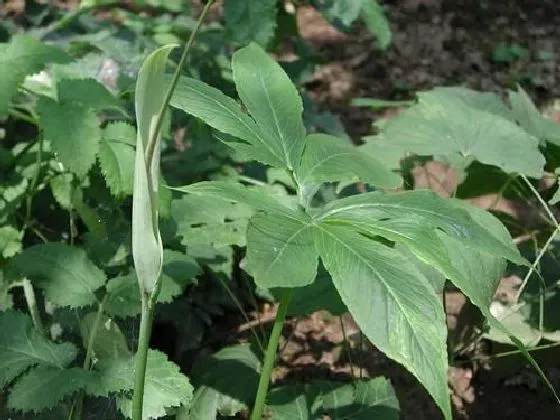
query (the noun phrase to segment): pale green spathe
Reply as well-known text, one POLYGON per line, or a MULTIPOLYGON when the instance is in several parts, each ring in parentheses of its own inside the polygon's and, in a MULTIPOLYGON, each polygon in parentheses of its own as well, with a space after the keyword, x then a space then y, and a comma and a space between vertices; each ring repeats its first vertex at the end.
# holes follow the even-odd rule
POLYGON ((146 151, 151 134, 155 128, 156 122, 165 98, 167 84, 165 80, 165 66, 169 53, 176 46, 168 45, 158 49, 147 57, 139 73, 136 86, 135 107, 137 122, 137 136, 133 198, 132 225, 132 251, 135 268, 141 292, 151 294, 161 271, 163 256, 163 251, 158 224, 158 213, 157 209, 161 134, 157 135, 151 158, 146 156, 146 151))

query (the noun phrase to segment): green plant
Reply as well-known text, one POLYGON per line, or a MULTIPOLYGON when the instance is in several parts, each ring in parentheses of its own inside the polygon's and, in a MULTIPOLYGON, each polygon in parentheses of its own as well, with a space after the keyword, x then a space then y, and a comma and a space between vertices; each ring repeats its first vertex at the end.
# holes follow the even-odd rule
POLYGON ((216 136, 247 157, 286 171, 296 192, 297 200, 277 199, 261 187, 221 182, 202 182, 174 189, 187 193, 187 198, 205 196, 228 203, 252 207, 254 213, 247 228, 247 268, 259 286, 265 288, 283 288, 276 320, 267 349, 252 418, 258 420, 263 412, 278 337, 293 289, 310 285, 316 278, 319 259, 330 274, 334 285, 343 301, 364 333, 378 348, 410 370, 428 390, 447 418, 451 416, 446 380, 447 361, 443 310, 435 292, 441 292, 444 277, 449 278, 479 306, 492 324, 501 328, 486 309, 494 290, 484 286, 488 277, 474 273, 502 272, 505 258, 517 264, 527 264, 513 244, 507 230, 491 215, 457 200, 444 200, 425 190, 388 194, 379 191, 323 202, 315 196, 322 183, 361 180, 379 188, 393 188, 399 185, 400 178, 382 165, 365 148, 357 149, 334 137, 320 134, 306 134, 301 117, 302 109, 301 99, 283 70, 253 43, 236 52, 232 59, 233 76, 239 96, 248 114, 233 100, 212 87, 193 79, 181 78, 170 105, 201 119, 217 130, 216 136))

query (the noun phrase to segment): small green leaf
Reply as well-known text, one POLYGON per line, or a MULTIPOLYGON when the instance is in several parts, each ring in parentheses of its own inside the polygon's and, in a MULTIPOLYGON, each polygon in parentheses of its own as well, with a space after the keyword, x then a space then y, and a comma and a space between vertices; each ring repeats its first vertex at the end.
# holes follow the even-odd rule
POLYGON ((382 7, 376 0, 357 0, 361 2, 361 16, 366 26, 371 33, 375 35, 381 49, 386 50, 390 44, 392 39, 392 35, 388 20, 382 7))
POLYGON ((57 407, 61 400, 65 399, 86 386, 90 378, 90 374, 86 370, 79 368, 61 369, 45 366, 39 366, 28 373, 16 382, 9 395, 7 404, 9 408, 26 412, 30 411, 36 412, 57 407))
POLYGON ((11 226, 4 226, 0 228, 0 256, 4 258, 9 258, 21 251, 22 247, 21 241, 23 237, 23 231, 19 231, 11 226))
POLYGON ((428 280, 401 254, 393 249, 366 238, 343 227, 320 224, 315 231, 315 243, 324 265, 331 275, 336 288, 359 326, 372 343, 391 358, 402 364, 415 375, 432 396, 445 415, 445 419, 451 419, 451 410, 447 386, 446 330, 444 316, 441 304, 428 280))
POLYGON ((233 76, 239 96, 264 135, 264 139, 276 156, 280 156, 285 167, 293 169, 297 166, 301 157, 305 143, 305 129, 302 118, 303 106, 302 101, 295 87, 281 67, 267 55, 265 51, 257 45, 253 43, 233 54, 232 62, 233 76))
POLYGON ((154 144, 149 144, 157 119, 165 100, 166 91, 168 84, 165 77, 165 68, 168 56, 175 45, 169 45, 160 48, 150 54, 145 60, 139 73, 136 85, 135 102, 135 107, 138 129, 136 147, 132 221, 132 252, 139 285, 141 292, 151 294, 161 271, 163 256, 163 249, 158 224, 158 194, 160 171, 161 132, 157 134, 154 144), (153 147, 151 151, 147 149, 153 147))
POLYGON ((133 193, 134 166, 135 154, 134 150, 136 134, 134 127, 127 124, 118 122, 116 123, 108 124, 103 131, 102 140, 100 144, 99 157, 100 166, 108 186, 114 195, 128 195, 133 193))
POLYGON ((303 385, 288 385, 271 390, 268 397, 271 414, 275 420, 311 420, 327 416, 332 419, 383 420, 395 420, 399 418, 399 405, 394 391, 390 383, 386 378, 380 377, 364 381, 360 381, 355 384, 347 384, 323 381, 316 381, 303 385))
POLYGON ((45 140, 49 141, 57 158, 65 167, 79 176, 84 176, 95 161, 98 152, 101 135, 98 119, 92 110, 75 103, 58 103, 49 98, 41 96, 37 104, 37 111, 41 119, 45 140))
POLYGON ((358 17, 362 8, 361 1, 351 0, 311 0, 311 3, 324 17, 328 21, 340 30, 346 31, 350 29, 351 25, 358 17))
POLYGON ((330 182, 360 180, 380 188, 394 188, 401 183, 402 179, 379 162, 365 150, 351 145, 338 138, 323 134, 312 134, 307 136, 305 148, 300 164, 296 171, 299 183, 303 185, 316 182, 330 182))
POLYGON ((248 272, 254 276, 256 284, 263 288, 278 287, 299 287, 309 285, 314 281, 317 274, 318 255, 313 242, 313 226, 307 214, 294 212, 288 215, 272 214, 258 214, 250 220, 247 232, 247 258, 248 272))
POLYGON ((95 293, 97 289, 104 285, 106 278, 104 273, 88 259, 87 254, 81 249, 58 243, 48 243, 33 246, 25 250, 11 260, 11 265, 23 275, 31 279, 34 284, 42 288, 46 298, 54 304, 60 306, 80 307, 90 305, 97 301, 95 293))
POLYGON ((69 343, 56 344, 48 340, 40 333, 33 328, 30 317, 20 312, 14 311, 0 312, 0 387, 4 386, 10 382, 28 368, 37 364, 54 367, 61 369, 73 361, 77 353, 75 346, 69 343))
POLYGON ((216 419, 218 414, 222 416, 234 416, 242 409, 252 402, 256 393, 256 388, 260 367, 260 361, 247 344, 242 344, 224 348, 211 356, 197 362, 193 368, 192 375, 196 388, 190 407, 185 407, 178 416, 176 420, 199 420, 216 419), (231 378, 237 378, 233 382, 231 378))
POLYGON ((272 166, 283 167, 282 155, 264 140, 265 136, 253 120, 247 114, 243 113, 239 105, 232 99, 226 96, 220 91, 198 80, 182 77, 179 81, 173 95, 170 105, 198 118, 202 119, 205 123, 221 132, 234 137, 233 141, 219 137, 226 144, 242 151, 250 156, 250 158, 272 166), (240 139, 246 143, 236 142, 235 138, 240 139))
POLYGON ((26 76, 32 74, 40 72, 44 68, 46 63, 59 63, 63 64, 69 62, 73 59, 60 49, 41 43, 28 35, 20 34, 15 34, 12 38, 9 44, 0 44, 3 48, 0 51, 0 73, 2 76, 0 83, 0 115, 5 114, 12 99, 16 93, 20 84, 23 82, 26 76))
POLYGON ((77 103, 82 105, 87 108, 91 108, 96 111, 100 111, 108 109, 120 109, 121 105, 117 99, 100 83, 94 79, 63 79, 57 84, 58 92, 58 100, 62 103, 77 103))
POLYGON ((255 42, 265 47, 273 37, 276 26, 277 4, 277 0, 262 0, 258 1, 246 0, 224 0, 224 17, 227 29, 230 36, 235 42, 243 45, 251 42, 255 42))
MULTIPOLYGON (((193 395, 193 388, 188 379, 180 371, 179 367, 168 360, 165 354, 155 350, 149 350, 147 360, 145 390, 143 405, 143 419, 149 419, 161 417, 166 415, 166 408, 185 406, 189 404, 193 395)), ((117 362, 105 367, 101 373, 109 378, 109 387, 116 391, 120 389, 132 389, 134 374, 134 357, 121 359, 117 362), (128 380, 124 381, 125 375, 128 380)), ((116 401, 120 411, 130 419, 132 412, 132 399, 125 396, 119 396, 116 401)))
MULTIPOLYGON (((97 332, 93 344, 93 356, 95 359, 108 358, 114 358, 125 357, 131 355, 130 351, 127 344, 126 338, 114 320, 103 314, 102 314, 97 332)), ((83 348, 88 348, 90 337, 95 320, 97 316, 97 312, 90 312, 83 317, 80 323, 80 331, 82 338, 83 348)))

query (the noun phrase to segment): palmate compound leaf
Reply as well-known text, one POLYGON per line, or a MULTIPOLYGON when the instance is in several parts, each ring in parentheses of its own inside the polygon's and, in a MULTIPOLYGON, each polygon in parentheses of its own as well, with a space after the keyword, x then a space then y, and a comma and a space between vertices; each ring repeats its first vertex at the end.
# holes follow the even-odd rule
POLYGON ((24 276, 30 278, 34 284, 43 289, 46 298, 55 305, 60 306, 80 307, 94 304, 97 300, 95 293, 97 289, 104 285, 106 280, 104 272, 92 263, 82 249, 59 243, 47 243, 33 246, 25 249, 22 253, 14 257, 11 261, 11 266, 24 276))
POLYGON ((350 181, 358 179, 380 188, 393 188, 401 184, 401 178, 383 165, 372 155, 368 153, 366 149, 353 146, 336 137, 323 134, 311 134, 306 137, 305 147, 301 161, 296 171, 298 182, 302 185, 318 182, 329 182, 350 181))
MULTIPOLYGON (((150 349, 148 352, 145 389, 143 408, 143 419, 151 419, 166 416, 166 408, 185 406, 192 400, 193 390, 188 378, 181 373, 177 365, 169 361, 164 353, 150 349)), ((90 381, 87 388, 88 393, 100 396, 104 396, 122 391, 132 390, 134 386, 134 377, 135 365, 134 356, 115 359, 102 359, 96 367, 98 374, 95 381, 90 381)), ((120 410, 128 419, 132 416, 132 399, 127 396, 117 396, 117 404, 120 410)))
POLYGON ((79 176, 84 176, 95 161, 99 148, 101 133, 99 126, 99 121, 93 110, 77 103, 69 103, 57 102, 42 95, 37 102, 37 111, 41 119, 44 138, 49 141, 56 156, 67 169, 79 176))
POLYGON ((255 42, 261 45, 266 46, 273 37, 276 26, 277 4, 277 0, 262 0, 257 2, 250 0, 224 0, 224 17, 229 36, 236 42, 243 45, 251 42, 255 42))
POLYGON ((0 44, 5 47, 0 50, 0 73, 2 77, 0 81, 0 115, 5 114, 12 99, 16 93, 20 84, 22 83, 27 75, 33 74, 41 71, 47 63, 58 63, 63 64, 72 61, 72 58, 63 51, 57 48, 44 44, 28 35, 16 34, 12 38, 9 44, 0 44))
POLYGON ((158 224, 158 196, 160 173, 161 129, 152 140, 152 134, 156 128, 157 119, 164 104, 166 94, 169 84, 165 76, 166 63, 170 52, 176 46, 168 45, 153 51, 145 60, 139 72, 136 84, 135 99, 135 110, 137 122, 137 134, 133 194, 132 225, 132 253, 139 286, 142 293, 151 294, 162 269, 163 249, 158 224))
POLYGON ((9 395, 7 404, 9 408, 26 412, 30 411, 37 412, 58 406, 61 400, 69 397, 76 392, 84 388, 91 381, 91 376, 90 372, 80 368, 59 369, 47 366, 40 366, 33 369, 17 381, 13 387, 9 395))
POLYGON ((132 194, 133 190, 134 163, 135 157, 135 146, 136 132, 133 126, 120 122, 108 124, 103 130, 99 153, 99 162, 104 176, 108 186, 115 196, 132 194))
POLYGON ((323 381, 316 381, 303 385, 288 385, 271 390, 268 397, 272 418, 276 420, 309 420, 321 418, 326 415, 331 419, 336 420, 348 419, 365 420, 373 419, 378 420, 395 420, 399 418, 399 402, 388 379, 381 377, 360 381, 353 384, 347 384, 323 381))
POLYGON ((465 96, 450 95, 449 91, 437 90, 419 94, 419 103, 402 112, 383 127, 382 132, 389 144, 396 144, 407 152, 423 155, 448 155, 459 154, 463 156, 471 156, 482 163, 496 166, 508 173, 519 173, 534 177, 541 177, 545 160, 538 148, 538 139, 510 120, 500 115, 497 107, 493 106, 490 111, 474 107, 469 102, 473 97, 465 99, 465 96))
POLYGON ((44 366, 49 366, 59 369, 63 368, 73 361, 78 351, 72 343, 54 344, 33 328, 30 316, 16 311, 7 311, 0 314, 0 388, 6 385, 28 368, 37 364, 44 366))
POLYGON ((447 419, 451 419, 451 410, 447 388, 446 328, 441 304, 428 280, 401 254, 394 249, 368 239, 353 231, 342 227, 319 223, 314 231, 315 243, 324 265, 331 275, 343 301, 366 336, 382 351, 390 358, 402 364, 415 375, 433 397, 447 419))

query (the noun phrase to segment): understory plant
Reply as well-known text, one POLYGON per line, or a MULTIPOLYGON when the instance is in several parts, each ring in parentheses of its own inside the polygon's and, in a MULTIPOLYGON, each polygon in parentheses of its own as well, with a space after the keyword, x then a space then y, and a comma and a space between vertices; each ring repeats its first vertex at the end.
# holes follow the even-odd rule
POLYGON ((444 280, 449 279, 479 307, 493 327, 505 330, 488 311, 496 285, 488 282, 489 273, 497 278, 504 271, 506 260, 519 265, 527 264, 514 245, 505 227, 491 214, 455 199, 444 199, 429 191, 386 192, 401 186, 402 179, 381 163, 366 147, 355 148, 341 139, 323 134, 307 134, 302 119, 302 102, 295 87, 282 69, 255 43, 235 52, 232 61, 233 78, 242 106, 216 89, 195 79, 181 78, 170 104, 200 119, 216 130, 216 136, 242 155, 285 172, 287 183, 295 192, 294 196, 279 196, 260 186, 223 182, 201 182, 174 189, 187 193, 185 200, 202 196, 230 205, 249 207, 253 213, 247 228, 246 268, 260 288, 281 290, 277 315, 267 348, 251 419, 260 419, 264 412, 269 382, 282 325, 292 294, 326 278, 316 278, 319 263, 326 269, 340 298, 369 340, 389 357, 404 365, 430 393, 446 418, 452 418, 447 386, 446 329, 442 305, 436 294, 442 291, 444 280), (365 182, 377 190, 326 201, 320 192, 323 183, 338 183, 341 189, 357 181, 365 182))

